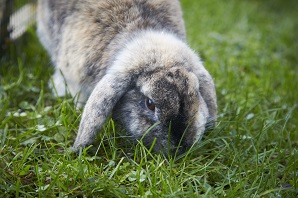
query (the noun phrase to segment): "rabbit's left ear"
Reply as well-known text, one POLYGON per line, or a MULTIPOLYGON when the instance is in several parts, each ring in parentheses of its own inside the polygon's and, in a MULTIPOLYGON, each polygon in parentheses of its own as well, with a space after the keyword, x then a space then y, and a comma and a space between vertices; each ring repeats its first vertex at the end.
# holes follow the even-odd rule
POLYGON ((81 146, 83 148, 88 145, 92 143, 99 128, 103 125, 107 118, 110 114, 113 108, 118 101, 127 90, 130 84, 130 78, 127 78, 127 76, 120 77, 119 75, 106 74, 97 84, 91 94, 85 106, 80 124, 78 133, 75 142, 73 146, 73 151, 78 152, 81 146))
POLYGON ((215 86, 212 78, 210 74, 206 71, 203 73, 202 71, 202 74, 198 75, 200 87, 199 90, 202 97, 206 103, 207 107, 208 107, 209 115, 208 122, 209 122, 213 123, 216 119, 217 115, 217 108, 216 95, 215 86))

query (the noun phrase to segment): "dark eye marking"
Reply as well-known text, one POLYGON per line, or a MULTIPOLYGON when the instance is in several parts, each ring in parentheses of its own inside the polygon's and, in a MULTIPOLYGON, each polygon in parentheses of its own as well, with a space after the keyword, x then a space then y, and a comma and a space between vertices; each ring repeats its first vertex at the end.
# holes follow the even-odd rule
POLYGON ((147 108, 148 109, 154 112, 155 110, 155 105, 153 101, 151 100, 153 99, 151 99, 147 97, 146 96, 145 103, 145 104, 147 108))

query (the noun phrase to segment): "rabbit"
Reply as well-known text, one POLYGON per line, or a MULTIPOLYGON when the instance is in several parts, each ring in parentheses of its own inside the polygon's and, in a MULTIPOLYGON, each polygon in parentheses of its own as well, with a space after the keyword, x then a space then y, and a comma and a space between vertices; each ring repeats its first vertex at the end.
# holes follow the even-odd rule
POLYGON ((37 30, 40 41, 48 52, 55 67, 55 71, 53 75, 53 87, 59 96, 63 96, 68 90, 73 97, 78 97, 78 102, 84 107, 78 133, 73 146, 73 151, 76 152, 92 143, 99 129, 110 116, 134 139, 141 140, 148 147, 154 143, 153 148, 154 152, 179 151, 184 151, 200 140, 208 126, 213 126, 217 114, 216 93, 213 79, 203 65, 199 55, 187 46, 185 28, 181 6, 179 0, 79 0, 75 1, 63 0, 39 0, 38 4, 37 25, 37 30))

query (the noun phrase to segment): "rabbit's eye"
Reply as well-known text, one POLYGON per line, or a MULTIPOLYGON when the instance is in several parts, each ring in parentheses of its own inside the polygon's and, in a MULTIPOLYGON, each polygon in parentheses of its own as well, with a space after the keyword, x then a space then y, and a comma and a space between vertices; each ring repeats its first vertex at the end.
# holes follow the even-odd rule
POLYGON ((146 98, 145 100, 145 104, 148 109, 152 111, 155 111, 155 105, 153 101, 149 98, 146 98))

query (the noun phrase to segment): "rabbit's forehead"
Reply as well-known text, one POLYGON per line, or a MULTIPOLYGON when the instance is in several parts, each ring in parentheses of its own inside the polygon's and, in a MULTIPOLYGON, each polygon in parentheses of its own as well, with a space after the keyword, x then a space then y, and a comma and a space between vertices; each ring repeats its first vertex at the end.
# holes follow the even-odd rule
POLYGON ((185 69, 178 68, 176 69, 172 69, 160 71, 153 73, 149 75, 144 75, 144 77, 140 77, 137 83, 142 93, 153 100, 159 110, 161 115, 163 116, 165 120, 171 119, 171 117, 180 114, 182 110, 186 116, 193 116, 193 111, 197 110, 198 94, 199 96, 198 80, 194 75, 186 71, 185 69))
POLYGON ((149 97, 152 97, 152 99, 157 98, 165 93, 168 97, 176 94, 181 96, 191 94, 197 94, 199 87, 199 82, 196 76, 192 73, 183 68, 174 68, 166 70, 162 70, 150 73, 147 73, 140 76, 137 81, 137 86, 140 87, 142 93, 149 97))

